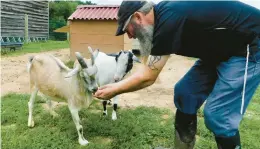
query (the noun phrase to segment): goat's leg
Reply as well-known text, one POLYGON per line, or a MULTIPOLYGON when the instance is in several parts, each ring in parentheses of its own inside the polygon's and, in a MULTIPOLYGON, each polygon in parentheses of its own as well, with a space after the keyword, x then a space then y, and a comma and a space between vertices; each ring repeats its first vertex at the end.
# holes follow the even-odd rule
POLYGON ((48 106, 50 114, 54 117, 58 117, 60 115, 54 111, 54 108, 51 100, 49 98, 46 102, 48 106))
POLYGON ((107 101, 105 100, 101 103, 103 103, 103 115, 106 116, 107 114, 107 107, 106 109, 107 101))
POLYGON ((115 96, 113 99, 113 109, 112 116, 112 120, 117 120, 117 112, 116 114, 118 103, 118 96, 115 96))
POLYGON ((80 145, 87 145, 89 142, 84 138, 83 133, 83 128, 81 124, 80 125, 80 120, 78 112, 79 110, 79 108, 74 107, 76 106, 69 105, 69 109, 72 115, 72 118, 75 124, 78 134, 79 138, 78 139, 80 145))
POLYGON ((52 100, 51 102, 50 97, 45 95, 40 92, 39 93, 39 94, 46 103, 48 107, 48 109, 50 113, 53 117, 57 117, 60 115, 58 114, 54 111, 52 100))
POLYGON ((54 111, 53 105, 51 99, 50 101, 50 97, 46 97, 46 96, 42 94, 42 96, 41 94, 42 98, 46 101, 46 103, 48 106, 50 114, 54 117, 58 117, 60 115, 54 111))
POLYGON ((111 100, 107 100, 107 105, 111 105, 111 100))
POLYGON ((38 91, 38 88, 37 87, 33 87, 32 90, 30 98, 30 101, 28 103, 29 114, 28 119, 28 127, 34 127, 34 122, 32 114, 33 111, 34 101, 38 91))

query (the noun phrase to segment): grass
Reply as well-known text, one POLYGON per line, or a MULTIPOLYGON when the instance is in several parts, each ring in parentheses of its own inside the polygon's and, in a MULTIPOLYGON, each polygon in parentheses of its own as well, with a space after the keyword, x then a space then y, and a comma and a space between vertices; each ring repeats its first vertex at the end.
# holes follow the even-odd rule
POLYGON ((67 62, 64 64, 70 68, 73 68, 74 62, 75 61, 71 61, 71 60, 67 62))
POLYGON ((28 53, 37 53, 46 51, 59 50, 57 49, 69 48, 69 41, 52 41, 50 40, 46 42, 36 42, 28 43, 23 45, 22 49, 17 50, 15 51, 11 51, 8 49, 1 49, 1 56, 13 56, 22 55, 28 53))
MULTIPOLYGON (((155 108, 141 107, 133 109, 119 109, 118 120, 114 121, 111 120, 111 107, 109 107, 109 117, 102 117, 102 108, 101 103, 96 101, 87 109, 82 109, 80 115, 84 130, 84 135, 91 143, 84 147, 80 146, 78 143, 78 136, 68 108, 64 106, 56 110, 56 111, 60 116, 56 118, 52 118, 49 113, 41 108, 42 100, 36 99, 34 111, 35 128, 27 128, 27 121, 28 112, 27 103, 30 95, 16 94, 10 94, 2 97, 2 112, 1 126, 2 134, 2 149, 14 149, 56 148, 77 149, 83 148, 90 149, 148 149, 160 146, 172 148, 173 144, 173 113, 168 110, 155 108)), ((254 149, 259 148, 260 144, 259 140, 260 136, 260 120, 259 116, 260 102, 260 87, 259 87, 253 99, 241 124, 240 131, 241 131, 242 143, 244 149, 254 149)), ((216 147, 213 136, 205 127, 203 119, 203 114, 202 109, 199 113, 197 140, 195 149, 215 149, 216 147)))

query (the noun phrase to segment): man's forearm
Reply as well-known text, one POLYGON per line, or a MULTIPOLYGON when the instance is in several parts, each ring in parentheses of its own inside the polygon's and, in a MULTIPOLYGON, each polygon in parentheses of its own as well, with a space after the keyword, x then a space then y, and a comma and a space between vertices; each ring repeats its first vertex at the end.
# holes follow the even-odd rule
POLYGON ((141 71, 145 68, 141 69, 137 72, 128 78, 125 79, 119 82, 118 83, 118 88, 117 93, 120 94, 122 93, 135 91, 141 89, 142 89, 151 85, 154 83, 154 80, 148 77, 147 76, 144 72, 145 71, 141 71))
POLYGON ((164 55, 166 56, 150 56, 150 57, 147 62, 147 65, 142 65, 140 69, 134 74, 128 78, 121 81, 117 83, 117 88, 115 92, 118 94, 135 91, 149 86, 153 84, 161 71, 163 67, 167 61, 169 57, 169 55, 164 55))

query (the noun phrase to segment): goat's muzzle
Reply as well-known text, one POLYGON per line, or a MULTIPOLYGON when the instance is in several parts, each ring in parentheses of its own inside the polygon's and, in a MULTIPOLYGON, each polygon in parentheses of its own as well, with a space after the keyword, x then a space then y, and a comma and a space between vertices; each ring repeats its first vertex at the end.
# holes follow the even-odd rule
POLYGON ((95 93, 98 89, 99 88, 94 88, 93 90, 92 88, 92 93, 95 94, 95 93))

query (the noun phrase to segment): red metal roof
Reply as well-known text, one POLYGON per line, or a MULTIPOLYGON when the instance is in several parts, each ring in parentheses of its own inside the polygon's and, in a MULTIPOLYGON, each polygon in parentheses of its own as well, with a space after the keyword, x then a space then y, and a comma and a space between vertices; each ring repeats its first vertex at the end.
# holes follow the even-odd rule
POLYGON ((117 13, 119 9, 119 5, 79 5, 76 10, 68 19, 69 20, 117 20, 117 13))

